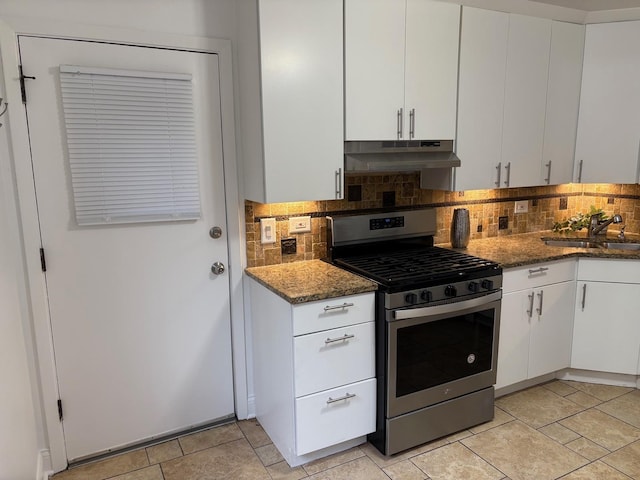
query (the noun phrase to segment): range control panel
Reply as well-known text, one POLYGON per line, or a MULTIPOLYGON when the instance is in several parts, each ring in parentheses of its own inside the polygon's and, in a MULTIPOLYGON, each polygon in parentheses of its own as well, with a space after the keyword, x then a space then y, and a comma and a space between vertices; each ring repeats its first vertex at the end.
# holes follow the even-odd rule
POLYGON ((402 228, 405 224, 404 220, 404 216, 395 216, 397 217, 375 218, 370 220, 370 230, 376 230, 392 228, 402 228))

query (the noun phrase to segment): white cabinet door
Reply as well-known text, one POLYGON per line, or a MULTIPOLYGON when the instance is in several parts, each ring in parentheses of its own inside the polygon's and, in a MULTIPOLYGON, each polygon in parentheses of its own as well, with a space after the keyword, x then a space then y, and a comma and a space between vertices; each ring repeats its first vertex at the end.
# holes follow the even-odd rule
POLYGON ((638 179, 638 163, 640 144, 640 21, 587 25, 584 52, 584 60, 576 152, 576 180, 587 183, 636 183, 638 179))
POLYGON ((638 373, 638 366, 640 343, 640 322, 637 315, 640 310, 640 285, 632 284, 579 281, 577 287, 571 368, 635 375, 638 373))
POLYGON ((542 184, 555 184, 570 183, 572 179, 581 85, 585 27, 581 25, 552 21, 551 46, 549 65, 549 77, 547 91, 546 111, 543 154, 542 184))
POLYGON ((503 170, 502 187, 515 187, 537 185, 541 183, 542 152, 544 137, 549 58, 551 34, 551 20, 519 15, 510 15, 506 71, 506 80, 502 138, 502 152, 501 157, 503 170))
POLYGON ((528 378, 533 378, 569 367, 571 362, 571 349, 573 328, 575 285, 575 281, 571 281, 543 287, 535 290, 534 307, 531 324, 528 374, 528 378))
POLYGON ((407 0, 406 23, 405 84, 405 131, 409 129, 409 136, 405 135, 405 139, 455 139, 460 15, 460 6, 443 2, 419 0, 407 0))
POLYGON ((529 356, 530 319, 527 313, 531 306, 533 290, 523 290, 503 295, 501 310, 496 389, 507 386, 527 379, 529 356))
POLYGON ((397 116, 404 104, 404 61, 405 39, 405 2, 396 0, 346 0, 344 5, 345 19, 345 134, 346 140, 397 140, 402 119, 397 116))
POLYGON ((457 154, 463 165, 456 170, 455 190, 465 190, 495 188, 498 177, 497 166, 501 158, 502 133, 509 18, 507 13, 464 7, 462 15, 460 58, 457 154))

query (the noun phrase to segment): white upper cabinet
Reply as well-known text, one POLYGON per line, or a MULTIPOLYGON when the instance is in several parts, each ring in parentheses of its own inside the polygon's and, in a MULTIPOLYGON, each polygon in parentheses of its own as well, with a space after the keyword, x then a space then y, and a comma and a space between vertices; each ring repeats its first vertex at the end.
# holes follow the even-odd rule
POLYGON ((243 0, 237 4, 239 34, 238 39, 238 81, 240 92, 240 130, 246 198, 264 203, 335 199, 342 197, 342 177, 344 129, 343 64, 343 0, 243 0))
POLYGON ((542 184, 558 184, 571 182, 572 178, 580 96, 580 89, 582 73, 582 63, 584 44, 584 26, 562 22, 553 21, 551 28, 551 47, 549 65, 549 76, 547 94, 543 155, 542 184))
POLYGON ((460 9, 459 5, 427 0, 345 0, 345 140, 451 139, 455 138, 457 80, 460 9))
POLYGON ((575 160, 576 165, 575 180, 586 183, 600 182, 621 183, 636 183, 638 179, 638 162, 640 154, 640 21, 587 25, 586 32, 581 97, 575 160))

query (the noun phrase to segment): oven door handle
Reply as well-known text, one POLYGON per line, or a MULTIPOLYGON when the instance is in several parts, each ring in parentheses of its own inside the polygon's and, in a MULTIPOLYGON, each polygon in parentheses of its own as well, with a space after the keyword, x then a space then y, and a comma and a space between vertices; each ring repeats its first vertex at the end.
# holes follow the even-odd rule
POLYGON ((417 308, 397 310, 392 312, 394 320, 402 320, 420 317, 444 314, 461 311, 470 308, 474 308, 502 299, 502 292, 498 291, 484 296, 460 302, 450 303, 440 305, 417 308))

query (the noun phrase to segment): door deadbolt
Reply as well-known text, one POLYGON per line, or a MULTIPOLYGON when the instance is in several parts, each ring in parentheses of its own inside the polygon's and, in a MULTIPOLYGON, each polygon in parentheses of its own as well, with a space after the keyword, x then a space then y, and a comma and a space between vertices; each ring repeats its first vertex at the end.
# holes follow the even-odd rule
POLYGON ((225 267, 223 263, 219 262, 216 262, 212 265, 211 270, 213 274, 219 275, 225 272, 225 267))
POLYGON ((222 230, 219 226, 215 226, 211 228, 209 232, 209 235, 214 239, 220 238, 222 235, 222 230))

